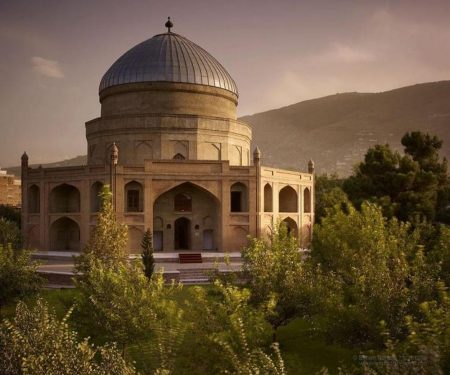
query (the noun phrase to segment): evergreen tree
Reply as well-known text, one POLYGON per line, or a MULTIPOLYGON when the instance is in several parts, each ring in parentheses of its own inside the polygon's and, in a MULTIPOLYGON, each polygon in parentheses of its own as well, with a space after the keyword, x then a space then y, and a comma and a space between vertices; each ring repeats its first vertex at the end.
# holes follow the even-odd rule
POLYGON ((153 241, 152 232, 148 228, 144 235, 143 239, 141 243, 142 251, 141 256, 143 264, 145 276, 150 279, 154 271, 155 264, 154 257, 153 241))
POLYGON ((354 205, 359 208, 364 200, 368 200, 381 206, 386 217, 396 217, 401 220, 415 223, 423 219, 432 222, 437 218, 443 222, 450 221, 450 212, 447 208, 450 202, 450 184, 447 173, 447 160, 439 160, 439 153, 442 143, 438 138, 419 132, 412 132, 405 135, 401 140, 405 148, 405 156, 393 151, 389 145, 377 145, 367 151, 363 162, 356 167, 354 174, 344 182, 343 188, 354 205))

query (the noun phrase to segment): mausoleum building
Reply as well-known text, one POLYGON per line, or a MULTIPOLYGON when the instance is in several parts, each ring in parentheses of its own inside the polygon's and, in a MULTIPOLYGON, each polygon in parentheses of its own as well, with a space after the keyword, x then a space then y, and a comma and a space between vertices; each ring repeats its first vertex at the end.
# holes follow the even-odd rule
POLYGON ((186 38, 171 31, 170 19, 166 25, 169 30, 137 45, 121 56, 107 71, 100 82, 99 93, 101 116, 85 123, 88 159, 85 166, 46 168, 29 168, 27 154, 22 155, 22 224, 24 238, 29 246, 44 251, 80 251, 88 240, 100 206, 99 193, 104 184, 111 184, 114 197, 114 206, 118 220, 128 226, 130 254, 140 252, 140 243, 146 229, 153 231, 155 250, 165 252, 190 251, 239 251, 247 242, 249 236, 263 236, 268 234, 273 222, 283 220, 302 246, 309 244, 314 218, 314 165, 310 161, 307 173, 262 166, 260 149, 251 150, 252 128, 237 119, 238 89, 232 77, 218 61, 206 51, 186 38))

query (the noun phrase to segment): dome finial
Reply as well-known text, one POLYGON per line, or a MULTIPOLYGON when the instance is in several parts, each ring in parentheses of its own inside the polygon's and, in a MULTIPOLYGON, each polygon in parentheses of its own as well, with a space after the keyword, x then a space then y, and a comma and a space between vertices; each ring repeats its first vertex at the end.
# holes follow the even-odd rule
POLYGON ((168 33, 169 33, 172 31, 170 30, 173 26, 173 22, 172 24, 171 19, 172 18, 168 17, 168 21, 165 23, 165 27, 169 28, 168 29, 168 33))

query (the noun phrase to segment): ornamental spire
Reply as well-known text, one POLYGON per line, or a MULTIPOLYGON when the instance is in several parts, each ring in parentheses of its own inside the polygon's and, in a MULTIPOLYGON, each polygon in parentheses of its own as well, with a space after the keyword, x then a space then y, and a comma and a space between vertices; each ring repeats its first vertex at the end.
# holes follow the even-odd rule
POLYGON ((171 19, 172 18, 168 17, 168 21, 165 23, 165 27, 167 27, 168 31, 168 33, 171 33, 171 29, 173 26, 173 22, 172 24, 171 19))

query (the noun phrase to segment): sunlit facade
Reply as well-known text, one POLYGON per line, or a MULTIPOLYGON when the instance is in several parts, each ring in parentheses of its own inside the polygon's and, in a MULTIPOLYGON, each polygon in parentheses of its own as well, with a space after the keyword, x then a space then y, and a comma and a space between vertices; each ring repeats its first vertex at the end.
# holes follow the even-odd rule
POLYGON ((237 120, 238 91, 235 82, 222 65, 206 51, 187 39, 173 32, 169 32, 157 35, 129 50, 112 65, 101 80, 99 92, 101 116, 86 123, 88 163, 84 166, 49 168, 29 168, 27 155, 22 157, 22 181, 23 233, 28 246, 44 251, 81 251, 95 223, 100 204, 98 195, 104 184, 112 184, 117 219, 128 225, 130 254, 140 252, 140 245, 145 229, 153 232, 155 250, 165 252, 190 251, 239 251, 247 242, 249 236, 265 236, 276 219, 287 223, 290 233, 299 239, 299 247, 309 244, 314 218, 314 167, 311 161, 306 173, 261 166, 261 152, 257 149, 251 151, 252 130, 249 125, 237 120))

